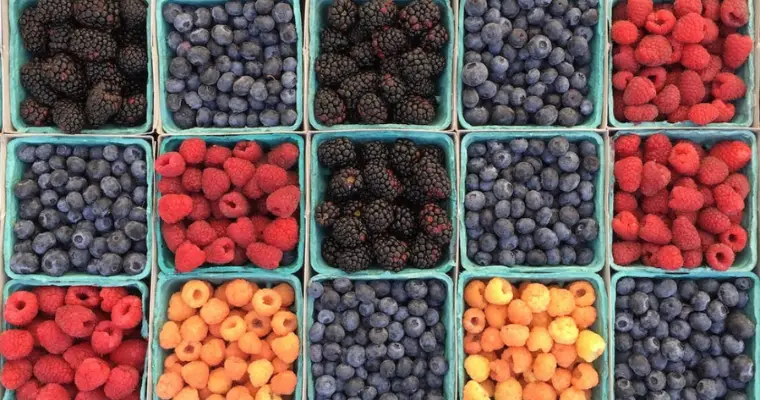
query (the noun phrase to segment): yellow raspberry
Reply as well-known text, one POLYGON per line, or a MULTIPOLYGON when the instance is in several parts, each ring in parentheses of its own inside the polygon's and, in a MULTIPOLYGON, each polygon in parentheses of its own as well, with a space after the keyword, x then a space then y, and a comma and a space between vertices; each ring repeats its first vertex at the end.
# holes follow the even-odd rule
POLYGON ((526 302, 529 308, 535 313, 546 311, 550 301, 549 289, 545 285, 538 283, 529 283, 521 293, 521 299, 526 302))
POLYGON ((199 314, 202 319, 209 325, 221 323, 229 314, 230 310, 228 305, 222 301, 216 298, 210 298, 201 308, 199 314))
POLYGON ((235 279, 228 283, 225 291, 228 303, 234 307, 241 307, 250 302, 254 292, 251 283, 242 279, 235 279))
POLYGON ((193 361, 197 360, 200 356, 201 348, 201 342, 194 342, 183 340, 174 350, 177 357, 180 361, 186 362, 193 361))
POLYGON ((162 400, 168 400, 173 398, 181 391, 184 386, 184 382, 182 376, 178 373, 165 373, 160 376, 155 388, 156 395, 162 400))
POLYGON ((548 314, 553 317, 566 316, 571 314, 575 307, 575 299, 572 293, 568 289, 554 288, 549 289, 550 301, 547 310, 548 314))
POLYGON ((254 310, 258 315, 270 317, 280 310, 282 304, 282 300, 279 293, 271 289, 259 289, 253 296, 252 301, 254 310))
POLYGON ((498 382, 495 387, 494 396, 495 400, 522 400, 522 387, 520 383, 516 378, 510 378, 502 382, 498 382))
POLYGON ((474 380, 470 380, 464 387, 464 400, 489 400, 489 395, 487 391, 481 385, 481 384, 474 380))
POLYGON ((207 338, 201 348, 200 360, 211 366, 216 366, 221 364, 224 360, 226 352, 226 347, 224 341, 218 338, 207 338))
POLYGON ((228 301, 226 295, 226 289, 228 285, 229 282, 225 282, 214 289, 213 297, 222 301, 228 305, 228 301))
POLYGON ((570 345, 575 343, 579 335, 579 331, 574 320, 570 317, 564 316, 566 317, 560 317, 551 322, 548 329, 551 336, 555 343, 570 345))
POLYGON ((260 353, 262 348, 262 342, 260 338, 253 332, 247 332, 242 335, 238 341, 238 345, 242 351, 248 354, 254 355, 260 353))
POLYGON ((579 334, 575 344, 578 356, 586 362, 591 363, 597 359, 598 357, 602 355, 606 347, 605 341, 601 336, 594 332, 589 330, 582 330, 579 334))
POLYGON ((472 379, 477 382, 482 382, 489 378, 490 372, 490 361, 485 356, 481 355, 471 355, 466 357, 464 363, 465 370, 468 376, 472 379))
POLYGON ((231 342, 236 341, 246 332, 246 328, 244 320, 239 316, 232 315, 228 317, 222 322, 221 329, 221 334, 224 339, 231 342))
POLYGON ((198 390, 190 387, 185 387, 175 396, 174 396, 173 400, 200 400, 200 398, 198 390))
POLYGON ((225 400, 253 400, 253 397, 249 391, 245 386, 234 386, 227 392, 225 400))
POLYGON ((550 352, 553 345, 553 340, 549 333, 547 329, 542 327, 535 327, 531 329, 530 334, 526 343, 526 348, 532 352, 539 351, 539 350, 545 353, 550 352))
POLYGON ((485 298, 488 303, 498 305, 507 305, 512 300, 513 296, 512 287, 509 282, 502 278, 492 278, 485 287, 485 298))
POLYGON ((172 321, 167 321, 162 327, 161 331, 159 335, 159 343, 161 348, 167 350, 173 349, 181 343, 182 339, 179 326, 176 322, 172 321))
POLYGON ((178 322, 178 323, 183 321, 195 314, 196 310, 189 306, 182 300, 181 293, 175 293, 170 296, 169 305, 167 311, 167 318, 172 321, 178 322))
POLYGON ((227 375, 224 368, 216 368, 210 373, 208 381, 208 389, 212 392, 218 394, 226 394, 230 389, 232 385, 232 381, 227 375))
POLYGON ((234 356, 229 356, 224 362, 224 369, 227 375, 231 380, 238 381, 242 379, 246 375, 247 371, 248 365, 246 361, 238 357, 234 356))
POLYGON ((209 369, 208 365, 201 361, 191 361, 182 367, 182 377, 189 386, 196 389, 201 389, 206 388, 209 377, 209 369))
POLYGON ((274 369, 271 362, 267 360, 257 360, 248 365, 248 372, 251 383, 254 387, 261 387, 267 384, 272 375, 273 375, 274 369))
POLYGON ((208 332, 208 326, 199 315, 195 315, 182 322, 180 329, 180 333, 183 340, 193 341, 198 342, 202 341, 207 336, 208 332))
POLYGON ((190 307, 196 309, 200 308, 210 299, 210 289, 208 284, 200 280, 190 280, 183 285, 181 293, 182 300, 190 307))

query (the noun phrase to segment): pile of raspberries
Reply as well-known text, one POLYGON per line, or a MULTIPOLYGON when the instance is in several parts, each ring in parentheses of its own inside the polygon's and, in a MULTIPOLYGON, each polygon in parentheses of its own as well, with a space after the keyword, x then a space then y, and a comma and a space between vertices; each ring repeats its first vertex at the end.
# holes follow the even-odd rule
POLYGON ((614 168, 615 185, 612 253, 615 264, 629 265, 639 261, 645 265, 668 270, 700 267, 705 259, 708 266, 722 272, 732 267, 736 255, 747 246, 748 234, 742 224, 746 200, 752 186, 741 170, 751 161, 752 151, 746 143, 736 140, 721 141, 708 148, 694 142, 683 140, 673 142, 663 134, 654 134, 642 142, 640 136, 626 135, 618 137, 614 144, 616 162, 614 168))
POLYGON ((753 38, 736 31, 748 23, 750 17, 747 0, 677 0, 673 3, 653 4, 653 0, 630 0, 616 5, 613 9, 613 21, 611 36, 614 43, 613 58, 614 115, 618 120, 631 122, 664 121, 671 123, 690 121, 698 125, 730 122, 735 114, 735 107, 731 102, 743 98, 746 92, 746 84, 734 72, 744 64, 753 49, 753 38))
POLYGON ((0 353, 4 360, 0 381, 6 390, 15 390, 15 400, 88 400, 93 399, 138 400, 148 343, 140 335, 140 326, 143 319, 142 300, 123 287, 109 287, 73 286, 69 287, 41 286, 15 292, 9 296, 4 307, 4 320, 13 327, 0 334, 0 353))
POLYGON ((158 182, 158 190, 162 196, 158 201, 158 213, 162 222, 161 231, 165 244, 175 255, 174 263, 177 272, 189 272, 205 264, 241 266, 251 263, 259 268, 272 269, 292 263, 295 258, 299 235, 299 223, 296 217, 301 195, 297 168, 299 153, 297 145, 288 142, 278 145, 267 152, 259 143, 252 141, 239 141, 231 148, 219 145, 207 145, 202 138, 183 140, 177 151, 169 152, 157 157, 155 169, 162 179, 158 182))

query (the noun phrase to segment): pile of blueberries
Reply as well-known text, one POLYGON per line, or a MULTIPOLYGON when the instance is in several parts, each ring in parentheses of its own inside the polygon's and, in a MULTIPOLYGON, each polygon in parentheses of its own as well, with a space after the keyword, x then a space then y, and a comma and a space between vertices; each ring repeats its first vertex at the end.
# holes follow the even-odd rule
POLYGON ((751 351, 756 330, 755 323, 747 315, 745 310, 752 307, 749 303, 754 281, 745 277, 724 280, 708 279, 691 280, 687 279, 653 279, 625 277, 619 280, 616 287, 615 312, 615 346, 614 391, 616 399, 691 400, 748 400, 747 391, 754 376, 754 364, 751 351))
POLYGON ((595 180, 600 171, 599 149, 590 140, 571 143, 564 137, 557 136, 548 140, 519 138, 504 142, 495 140, 473 143, 468 147, 467 174, 465 178, 465 223, 467 239, 467 257, 479 265, 529 265, 534 266, 587 265, 594 260, 594 252, 591 245, 599 236, 599 222, 594 218, 595 206, 595 180))
POLYGON ((592 71, 590 63, 592 59, 591 41, 594 36, 594 28, 599 21, 598 0, 464 0, 464 65, 461 72, 463 84, 462 99, 464 119, 472 125, 558 125, 570 127, 582 123, 586 117, 593 113, 594 105, 587 97, 589 90, 589 78, 592 73, 601 74, 601 71, 592 71))
POLYGON ((440 280, 392 280, 352 281, 343 277, 331 281, 311 282, 307 291, 314 303, 314 322, 309 332, 311 369, 316 395, 315 400, 338 399, 379 399, 383 400, 412 399, 442 400, 449 397, 443 393, 443 379, 449 368, 448 360, 454 356, 444 351, 447 332, 442 322, 447 290, 440 280))
POLYGON ((284 0, 260 0, 243 2, 235 0, 208 8, 174 4, 166 4, 163 9, 163 18, 173 29, 165 40, 174 55, 168 66, 170 75, 165 84, 167 105, 177 126, 182 129, 197 127, 264 127, 293 125, 299 116, 296 110, 297 90, 297 59, 298 55, 296 21, 291 4, 284 0))
POLYGON ((118 274, 137 275, 146 268, 148 221, 146 210, 148 198, 146 155, 142 148, 134 145, 119 147, 114 145, 98 146, 79 146, 41 144, 18 146, 15 156, 24 164, 23 176, 13 183, 13 193, 18 204, 18 217, 13 223, 12 231, 15 241, 9 267, 16 274, 30 274, 41 273, 52 276, 60 276, 69 271, 77 271, 95 275, 109 276, 118 274))

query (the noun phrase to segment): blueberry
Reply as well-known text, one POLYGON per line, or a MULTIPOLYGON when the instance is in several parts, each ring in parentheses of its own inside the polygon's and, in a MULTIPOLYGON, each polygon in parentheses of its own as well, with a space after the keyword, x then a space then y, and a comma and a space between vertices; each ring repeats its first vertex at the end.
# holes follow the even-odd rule
POLYGON ((488 76, 488 71, 487 66, 480 62, 471 62, 464 65, 462 73, 462 79, 465 85, 472 87, 476 87, 485 82, 488 76))

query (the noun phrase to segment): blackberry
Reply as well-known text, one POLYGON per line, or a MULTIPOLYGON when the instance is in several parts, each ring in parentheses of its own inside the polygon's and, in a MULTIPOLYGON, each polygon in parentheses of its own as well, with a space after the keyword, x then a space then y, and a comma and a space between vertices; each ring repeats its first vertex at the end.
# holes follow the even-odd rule
POLYGON ((409 208, 405 206, 396 206, 393 208, 394 220, 391 226, 391 231, 397 236, 404 238, 411 238, 414 234, 416 230, 416 220, 413 211, 409 208))
POLYGON ((64 52, 68 49, 68 41, 73 28, 71 24, 67 22, 64 22, 52 25, 48 29, 48 53, 53 54, 64 52))
POLYGON ((367 269, 372 261, 371 253, 367 247, 362 245, 341 250, 338 254, 335 264, 336 267, 348 273, 361 271, 367 269))
POLYGON ((125 79, 114 62, 105 62, 103 63, 89 63, 85 64, 85 75, 90 86, 92 86, 101 81, 106 81, 114 83, 122 87, 125 83, 125 79))
POLYGON ((396 105, 394 110, 395 122, 409 124, 426 125, 431 123, 435 117, 436 111, 431 101, 419 96, 407 96, 404 100, 396 105))
POLYGON ((429 156, 427 157, 422 157, 413 169, 414 173, 415 181, 419 186, 422 192, 426 197, 437 200, 442 200, 447 198, 451 193, 451 181, 446 170, 438 159, 429 156))
POLYGON ((425 98, 432 98, 436 94, 437 88, 435 83, 430 79, 421 79, 417 80, 409 81, 407 85, 409 93, 414 95, 418 95, 425 98))
POLYGON ((332 4, 328 7, 327 14, 327 23, 330 27, 339 31, 346 31, 356 23, 358 12, 358 6, 351 0, 334 0, 332 4))
POLYGON ((429 78, 439 75, 443 70, 445 66, 445 59, 441 54, 427 52, 418 47, 413 50, 403 53, 400 58, 402 75, 406 81, 411 81, 423 78, 429 78))
POLYGON ((325 167, 331 169, 353 165, 356 163, 357 155, 353 142, 346 138, 335 138, 321 143, 317 150, 318 161, 325 167))
POLYGON ((417 183, 414 177, 402 177, 402 183, 404 187, 404 191, 402 194, 403 198, 415 205, 422 205, 430 200, 423 192, 421 188, 417 183))
POLYGON ((372 39, 372 45, 378 57, 382 59, 389 56, 393 56, 406 50, 408 43, 406 34, 400 29, 391 27, 380 30, 374 33, 372 39))
POLYGON ((364 185, 363 179, 361 173, 357 168, 349 167, 340 170, 333 175, 330 180, 328 190, 328 194, 330 198, 340 201, 356 196, 362 189, 364 185))
POLYGON ((445 154, 442 148, 434 145, 428 145, 420 147, 420 154, 421 158, 428 157, 440 163, 442 163, 445 158, 445 154))
POLYGON ((410 33, 414 35, 418 35, 423 33, 432 28, 440 22, 441 16, 440 8, 431 0, 413 0, 399 12, 398 18, 402 27, 410 33))
POLYGON ((346 103, 349 108, 356 108, 359 98, 368 93, 373 92, 377 84, 378 76, 373 72, 361 72, 344 80, 336 91, 346 103))
POLYGON ((321 123, 330 126, 330 125, 339 124, 346 120, 347 114, 346 105, 336 91, 326 88, 319 88, 315 96, 314 105, 314 114, 316 119, 321 123))
POLYGON ((374 93, 365 93, 359 100, 357 106, 357 110, 363 123, 370 124, 378 124, 386 122, 388 119, 388 110, 382 99, 374 93))
POLYGON ((314 217, 317 224, 322 227, 330 227, 340 216, 341 209, 334 202, 326 201, 321 203, 316 207, 314 212, 315 216, 314 217))
POLYGON ((402 176, 409 176, 413 174, 415 165, 419 159, 420 153, 415 143, 408 139, 398 139, 390 146, 389 161, 391 167, 402 176))
POLYGON ((72 57, 63 53, 59 53, 50 58, 44 63, 42 68, 47 84, 59 93, 65 96, 76 99, 83 98, 86 92, 86 81, 82 69, 72 57))
POLYGON ((121 20, 120 15, 119 2, 112 0, 73 0, 71 4, 71 12, 77 23, 84 26, 106 31, 119 28, 121 20))
POLYGON ((392 25, 396 18, 397 9, 392 0, 371 0, 359 7, 359 24, 366 29, 373 30, 387 26, 392 25))
POLYGON ((331 237, 327 237, 322 243, 321 248, 321 254, 326 263, 330 265, 335 265, 339 254, 341 249, 335 240, 331 237))
POLYGON ((364 207, 364 202, 355 199, 353 200, 349 200, 341 204, 341 216, 346 216, 361 217, 362 210, 364 207))
POLYGON ((338 219, 333 225, 332 237, 335 239, 338 244, 344 247, 355 247, 365 242, 368 238, 366 229, 359 218, 347 216, 338 219))
POLYGON ((145 27, 131 28, 123 28, 115 32, 115 36, 119 38, 126 44, 132 44, 141 46, 145 46, 147 42, 147 35, 145 27))
POLYGON ((141 124, 146 121, 147 105, 147 99, 144 93, 138 93, 124 97, 121 107, 113 119, 113 122, 122 126, 133 126, 141 124))
POLYGON ((148 62, 147 52, 145 46, 129 45, 121 49, 118 54, 118 66, 123 73, 127 75, 137 75, 146 72, 146 69, 148 62))
POLYGON ((385 143, 378 141, 370 141, 362 144, 361 149, 361 155, 362 159, 366 162, 373 160, 387 161, 389 151, 385 143))
POLYGON ((39 13, 46 23, 60 23, 68 20, 71 16, 72 3, 71 0, 38 0, 36 7, 37 13, 39 13))
POLYGON ((46 24, 42 15, 35 7, 29 7, 24 10, 19 20, 20 32, 24 48, 31 53, 43 53, 47 50, 48 38, 46 24))
POLYGON ((346 50, 350 47, 350 43, 344 32, 329 28, 325 28, 320 33, 320 41, 319 41, 321 52, 325 53, 342 52, 346 50))
POLYGON ((351 43, 357 43, 369 41, 371 40, 371 36, 373 31, 366 28, 360 26, 356 26, 356 27, 348 31, 347 36, 351 43))
POLYGON ((85 105, 85 111, 88 121, 92 126, 96 127, 104 124, 119 111, 123 100, 120 93, 120 87, 114 83, 106 81, 101 81, 90 90, 85 105))
POLYGON ((20 104, 20 114, 23 121, 30 126, 43 126, 47 124, 50 118, 50 108, 39 103, 32 98, 27 98, 20 104))
POLYGON ((382 161, 369 161, 364 167, 362 172, 364 177, 365 183, 370 193, 378 198, 384 199, 391 201, 403 192, 403 186, 392 170, 386 167, 382 161))
POLYGON ((400 76, 402 64, 401 63, 401 56, 391 57, 381 60, 380 67, 381 72, 385 74, 390 74, 396 76, 400 76))
POLYGON ((354 60, 355 60, 358 66, 363 68, 368 67, 373 67, 377 61, 377 57, 372 42, 368 41, 362 41, 355 45, 350 48, 349 52, 349 56, 354 60))
POLYGON ((374 234, 381 233, 387 230, 394 220, 394 215, 392 205, 388 202, 382 199, 378 199, 366 203, 362 209, 361 214, 362 221, 370 233, 374 234))
POLYGON ((74 29, 69 40, 69 52, 84 62, 100 62, 114 59, 117 55, 118 46, 115 40, 109 33, 87 28, 74 29))
POLYGON ((81 104, 69 99, 63 99, 56 102, 52 110, 52 117, 53 121, 64 133, 71 134, 79 134, 86 124, 86 119, 84 110, 81 104))
POLYGON ((319 56, 316 61, 315 68, 317 79, 320 84, 330 86, 339 84, 345 79, 358 72, 358 67, 356 62, 351 58, 345 55, 332 53, 326 53, 319 56))
POLYGON ((20 79, 22 86, 32 98, 42 105, 51 106, 56 102, 58 96, 52 88, 48 86, 44 75, 42 62, 36 59, 33 59, 22 66, 20 72, 20 79))
POLYGON ((408 247, 406 243, 392 236, 380 236, 375 239, 372 244, 372 249, 375 260, 382 268, 395 272, 400 271, 407 263, 409 256, 408 247))
POLYGON ((410 266, 424 269, 433 268, 443 256, 443 249, 436 241, 422 234, 418 234, 412 241, 409 246, 409 264, 410 266))
POLYGON ((147 3, 143 0, 119 0, 119 12, 123 26, 129 29, 136 29, 138 28, 144 32, 148 13, 147 3))
POLYGON ((122 87, 122 91, 124 94, 131 95, 139 93, 145 93, 147 84, 147 73, 133 76, 126 80, 126 83, 122 87))
POLYGON ((436 25, 425 33, 420 40, 420 45, 423 50, 430 52, 436 52, 443 48, 445 44, 449 42, 449 34, 447 30, 441 24, 436 25))
POLYGON ((404 81, 391 74, 386 73, 380 78, 380 82, 378 86, 381 96, 390 104, 395 104, 403 100, 407 93, 407 87, 404 81))
POLYGON ((419 214, 419 225, 422 231, 437 243, 444 246, 450 242, 452 235, 452 225, 447 215, 446 211, 436 204, 432 203, 429 203, 424 205, 419 214))

